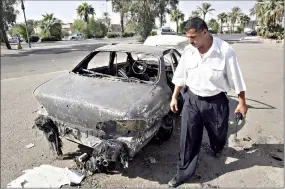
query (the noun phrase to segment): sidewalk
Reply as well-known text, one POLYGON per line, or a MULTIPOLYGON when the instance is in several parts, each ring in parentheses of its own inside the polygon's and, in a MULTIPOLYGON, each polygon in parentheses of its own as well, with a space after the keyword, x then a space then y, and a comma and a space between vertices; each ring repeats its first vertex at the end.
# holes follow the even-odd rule
POLYGON ((241 40, 244 41, 256 41, 264 43, 278 43, 282 44, 283 47, 284 41, 285 40, 278 40, 270 39, 266 39, 260 36, 248 36, 246 37, 245 37, 241 40))
MULTIPOLYGON (((2 46, 1 44, 1 57, 3 57, 8 54, 18 54, 24 52, 36 50, 54 49, 69 47, 85 45, 89 45, 88 44, 92 45, 92 43, 79 43, 75 44, 59 45, 53 45, 43 46, 28 48, 18 49, 14 49, 12 46, 12 50, 7 49, 6 46, 2 46)), ((93 43, 96 44, 104 44, 107 42, 99 42, 97 43, 93 43)))
POLYGON ((85 40, 81 43, 77 41, 73 41, 75 42, 71 44, 59 44, 59 43, 64 41, 57 42, 53 44, 49 43, 44 43, 45 46, 33 46, 33 44, 31 44, 32 48, 26 47, 22 49, 15 49, 15 44, 11 45, 12 49, 13 50, 8 50, 5 45, 1 45, 1 57, 3 57, 8 54, 19 54, 19 53, 31 51, 36 50, 55 49, 70 47, 75 47, 85 45, 93 45, 104 44, 121 43, 140 43, 134 38, 110 38, 112 39, 107 39, 85 40))

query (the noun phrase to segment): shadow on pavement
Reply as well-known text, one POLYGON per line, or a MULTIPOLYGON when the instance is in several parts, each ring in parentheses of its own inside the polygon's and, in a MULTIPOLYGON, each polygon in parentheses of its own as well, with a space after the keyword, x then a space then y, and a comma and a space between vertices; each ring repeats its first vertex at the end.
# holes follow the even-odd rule
MULTIPOLYGON (((284 144, 257 144, 250 142, 251 138, 247 136, 238 136, 237 140, 235 144, 240 147, 240 150, 230 147, 228 143, 226 145, 224 149, 223 154, 220 158, 214 158, 211 154, 211 150, 209 146, 207 131, 204 129, 202 146, 199 159, 199 163, 194 176, 189 183, 198 183, 203 187, 205 182, 211 181, 227 173, 256 166, 262 166, 283 168, 284 166, 283 162, 284 156, 283 152, 284 144), (233 158, 236 160, 228 163, 228 158, 233 158)), ((122 170, 121 175, 122 176, 130 178, 135 178, 139 177, 148 180, 156 182, 160 184, 167 184, 170 179, 176 174, 176 166, 178 157, 180 138, 180 119, 178 117, 176 127, 170 140, 161 145, 149 144, 147 145, 136 154, 134 158, 130 163, 128 169, 122 170), (150 157, 155 158, 156 163, 150 163, 150 157)), ((229 96, 230 113, 228 138, 244 127, 246 123, 246 120, 240 121, 236 132, 236 124, 235 117, 233 113, 238 103, 232 96, 229 96)), ((73 159, 75 156, 79 156, 85 152, 91 153, 90 149, 80 145, 78 151, 64 155, 63 160, 73 159)), ((248 98, 247 101, 254 101, 266 106, 266 107, 258 109, 269 109, 267 108, 275 109, 275 107, 248 98)), ((248 108, 255 108, 254 105, 248 108)), ((220 186, 211 186, 215 188, 220 186)))
POLYGON ((65 47, 61 48, 55 47, 57 48, 39 49, 34 49, 26 51, 20 51, 16 54, 5 54, 4 57, 20 57, 34 55, 43 55, 41 54, 50 55, 54 55, 58 54, 69 53, 72 51, 90 51, 90 52, 98 48, 107 44, 100 43, 100 44, 77 45, 73 46, 65 47))
MULTIPOLYGON (((246 101, 249 102, 249 103, 247 103, 249 109, 276 109, 276 108, 272 106, 262 102, 248 98, 246 98, 246 101), (251 103, 253 102, 258 105, 260 106, 256 106, 250 105, 248 104, 251 103)), ((232 99, 236 99, 237 102, 237 97, 235 96, 228 95, 228 97, 230 97, 232 99)))
MULTIPOLYGON (((204 128, 203 141, 199 159, 199 164, 196 170, 196 173, 192 179, 190 179, 190 183, 199 183, 202 187, 204 182, 210 181, 222 175, 233 171, 250 168, 256 166, 263 166, 283 168, 283 144, 252 144, 249 148, 248 146, 250 138, 244 138, 237 136, 240 142, 236 142, 245 146, 240 151, 226 145, 223 154, 220 158, 215 158, 210 155, 211 150, 208 144, 208 138, 206 130, 204 128), (227 157, 234 158, 238 160, 227 164, 227 157), (271 152, 274 156, 270 157, 271 152), (253 150, 255 152, 248 153, 253 150)), ((122 176, 133 178, 138 177, 156 182, 160 184, 167 184, 170 179, 176 174, 176 165, 178 157, 180 130, 180 122, 178 119, 177 126, 174 131, 172 138, 168 141, 161 145, 157 145, 149 144, 143 148, 140 152, 138 152, 129 166, 129 168, 123 171, 122 176), (150 156, 157 160, 157 163, 152 164, 149 159, 150 156)), ((230 118, 228 138, 236 132, 236 123, 233 112, 239 102, 229 97, 230 105, 230 118)), ((247 121, 243 120, 238 127, 238 131, 242 129, 247 121)))

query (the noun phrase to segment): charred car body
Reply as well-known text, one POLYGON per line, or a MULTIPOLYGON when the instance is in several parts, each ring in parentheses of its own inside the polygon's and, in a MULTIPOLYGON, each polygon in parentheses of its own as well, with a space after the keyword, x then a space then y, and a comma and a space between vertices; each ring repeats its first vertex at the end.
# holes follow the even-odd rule
MULTIPOLYGON (((48 140, 55 148, 58 155, 62 155, 61 148, 61 138, 63 137, 77 143, 88 147, 94 151, 90 154, 84 154, 77 159, 77 162, 80 167, 93 173, 102 171, 110 165, 118 164, 122 167, 127 167, 129 159, 133 157, 136 153, 150 141, 153 140, 160 143, 168 140, 171 136, 174 125, 174 119, 180 112, 176 114, 172 113, 170 109, 170 102, 174 86, 171 81, 175 68, 178 64, 180 58, 180 54, 177 50, 163 47, 156 47, 137 44, 122 44, 118 45, 107 45, 96 49, 85 57, 73 70, 66 74, 46 82, 37 87, 32 94, 41 106, 38 112, 38 116, 35 121, 35 126, 44 132, 48 140)), ((181 95, 179 101, 179 108, 181 112, 183 101, 181 95)))

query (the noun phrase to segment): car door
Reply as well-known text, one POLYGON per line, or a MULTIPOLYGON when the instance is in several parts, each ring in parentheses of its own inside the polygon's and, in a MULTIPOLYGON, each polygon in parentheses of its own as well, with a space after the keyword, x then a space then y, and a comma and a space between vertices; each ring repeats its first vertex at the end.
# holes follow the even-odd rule
MULTIPOLYGON (((179 63, 181 56, 181 55, 178 51, 173 49, 170 53, 172 58, 172 72, 174 76, 174 74, 176 69, 179 63)), ((183 87, 178 97, 178 111, 177 115, 180 115, 181 114, 184 102, 183 95, 185 92, 187 88, 185 87, 187 86, 183 87)))

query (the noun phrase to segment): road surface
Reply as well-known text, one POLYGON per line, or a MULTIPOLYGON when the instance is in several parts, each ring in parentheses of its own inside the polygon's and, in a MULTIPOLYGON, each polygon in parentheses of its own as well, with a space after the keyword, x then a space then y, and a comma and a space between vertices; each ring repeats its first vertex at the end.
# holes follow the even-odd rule
MULTIPOLYGON (((68 41, 66 42, 57 42, 52 46, 63 45, 73 45, 68 47, 60 48, 37 49, 17 54, 8 54, 1 58, 1 79, 4 79, 16 77, 21 77, 31 75, 72 69, 76 65, 89 53, 96 48, 104 45, 103 40, 86 40, 82 41, 76 41, 76 43, 68 41)), ((238 41, 245 36, 241 34, 233 34, 231 35, 217 35, 217 37, 220 37, 230 43, 233 43, 238 41)), ((107 43, 117 42, 120 43, 133 43, 137 41, 133 38, 129 38, 127 39, 108 39, 104 41, 107 43)))
MULTIPOLYGON (((109 41, 113 41, 122 42, 126 40, 126 38, 113 38, 107 39, 109 38, 106 38, 102 39, 95 39, 77 40, 67 40, 55 42, 48 42, 40 43, 42 42, 35 43, 31 43, 31 47, 33 48, 36 47, 36 48, 49 46, 66 45, 79 45, 83 43, 86 44, 94 44, 109 41)), ((215 35, 215 36, 228 41, 235 42, 246 36, 245 34, 226 34, 222 35, 220 34, 215 35)), ((24 49, 29 48, 28 44, 24 42, 23 41, 22 46, 24 49)), ((135 37, 129 37, 128 40, 131 40, 137 38, 135 37)))
MULTIPOLYGON (((233 45, 238 57, 248 89, 247 96, 247 102, 250 106, 249 112, 245 122, 238 127, 238 138, 240 142, 234 142, 233 137, 235 130, 233 117, 231 116, 229 135, 229 142, 221 159, 214 159, 207 154, 207 137, 205 132, 203 147, 201 151, 199 166, 193 184, 186 184, 182 187, 235 187, 280 187, 284 185, 283 180, 283 162, 276 160, 272 156, 284 159, 282 150, 284 145, 283 134, 283 75, 282 48, 274 44, 258 44, 253 41, 233 45)), ((38 51, 42 53, 9 56, 1 58, 1 156, 1 187, 5 187, 10 182, 22 174, 21 171, 44 164, 49 164, 60 167, 73 166, 73 161, 69 158, 62 160, 57 160, 50 151, 48 146, 41 134, 32 129, 33 120, 36 116, 34 112, 38 106, 32 96, 33 89, 40 84, 62 74, 71 68, 94 47, 85 46, 79 49, 63 49, 59 51, 38 51), (34 142, 34 147, 28 149, 24 146, 34 142)), ((179 141, 179 127, 177 127, 170 141, 160 146, 148 145, 140 152, 130 164, 130 168, 121 174, 116 175, 97 174, 86 179, 82 185, 86 187, 166 187, 167 182, 174 175, 177 158, 177 152, 179 141), (157 160, 157 164, 151 164, 147 158, 153 157, 157 160)), ((64 154, 77 151, 77 146, 64 140, 64 154)), ((234 96, 230 98, 231 113, 236 106, 237 102, 234 94, 229 94, 234 96)))

